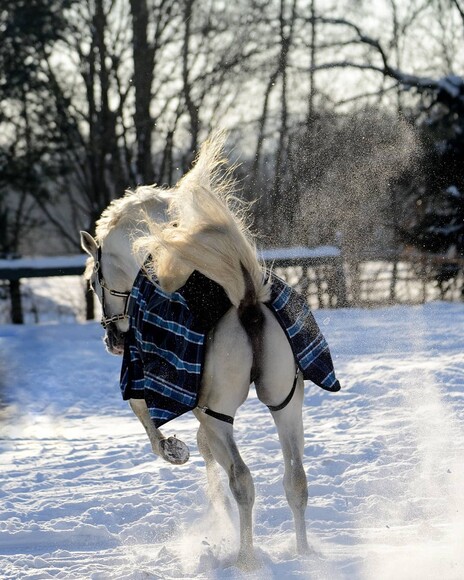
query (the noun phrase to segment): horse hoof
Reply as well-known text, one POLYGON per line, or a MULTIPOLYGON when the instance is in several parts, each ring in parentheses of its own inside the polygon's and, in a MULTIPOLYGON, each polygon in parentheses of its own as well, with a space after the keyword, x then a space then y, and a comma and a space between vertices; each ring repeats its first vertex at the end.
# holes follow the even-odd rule
POLYGON ((245 572, 252 572, 262 567, 262 563, 257 557, 254 553, 240 551, 238 555, 236 565, 239 569, 245 572))
POLYGON ((185 443, 184 443, 172 435, 171 437, 161 440, 159 444, 160 453, 161 457, 167 461, 172 464, 179 465, 183 464, 187 462, 189 458, 189 450, 185 443))

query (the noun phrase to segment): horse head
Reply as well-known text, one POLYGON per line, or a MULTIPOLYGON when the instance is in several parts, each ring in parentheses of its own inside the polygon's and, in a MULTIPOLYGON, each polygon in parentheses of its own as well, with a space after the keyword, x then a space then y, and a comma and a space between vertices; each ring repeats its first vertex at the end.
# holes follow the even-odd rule
POLYGON ((81 247, 89 255, 85 275, 98 298, 102 308, 102 325, 105 329, 105 344, 109 352, 119 355, 123 353, 125 335, 129 328, 129 320, 127 311, 128 299, 136 276, 146 257, 144 250, 134 251, 133 240, 147 232, 146 220, 148 216, 157 223, 166 222, 168 205, 171 195, 170 191, 153 186, 140 186, 134 191, 129 191, 122 197, 114 200, 103 212, 96 224, 96 238, 85 232, 81 231, 81 247))
POLYGON ((124 253, 114 247, 116 240, 116 236, 107 236, 100 244, 87 232, 81 230, 81 246, 89 256, 87 264, 86 277, 100 302, 102 310, 101 323, 105 330, 105 342, 107 350, 112 354, 119 355, 123 354, 124 346, 124 339, 129 327, 129 323, 127 309, 128 301, 134 277, 134 268, 123 267, 122 257, 124 253))

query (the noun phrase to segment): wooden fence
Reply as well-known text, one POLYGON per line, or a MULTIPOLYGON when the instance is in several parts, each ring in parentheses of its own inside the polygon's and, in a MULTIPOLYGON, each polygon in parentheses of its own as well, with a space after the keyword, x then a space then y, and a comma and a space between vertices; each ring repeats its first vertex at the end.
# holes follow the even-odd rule
MULTIPOLYGON (((347 305, 347 294, 342 257, 339 249, 332 247, 310 248, 302 247, 261 250, 260 255, 268 267, 272 268, 292 285, 308 296, 308 300, 313 308, 328 307, 338 307, 347 305)), ((21 298, 21 291, 20 280, 25 278, 80 275, 84 272, 86 255, 57 257, 6 259, 0 260, 0 280, 4 280, 8 284, 11 303, 11 318, 13 323, 22 323, 24 319, 21 298)))
MULTIPOLYGON (((369 307, 397 303, 417 304, 433 300, 443 300, 464 301, 464 260, 459 258, 452 259, 448 257, 419 254, 383 255, 367 255, 357 259, 343 258, 338 248, 332 247, 310 248, 296 247, 262 250, 260 254, 266 265, 306 296, 311 308, 332 308, 350 306, 369 307)), ((39 277, 82 275, 86 259, 84 255, 74 256, 5 260, 0 260, 0 283, 7 287, 11 303, 11 320, 16 323, 23 322, 20 279, 39 277)), ((87 310, 87 318, 93 317, 93 308, 87 310)))
POLYGON ((85 269, 86 255, 78 255, 76 256, 63 256, 35 258, 0 259, 0 280, 6 281, 9 287, 9 291, 11 304, 11 319, 14 324, 22 324, 24 320, 21 296, 21 291, 20 280, 26 278, 42 278, 55 276, 82 275, 85 269))
POLYGON ((407 304, 418 304, 435 300, 464 301, 464 259, 438 255, 404 252, 399 254, 381 255, 365 255, 357 259, 345 260, 345 267, 348 292, 348 302, 353 306, 368 307, 402 303, 407 304))
POLYGON ((262 250, 260 254, 267 266, 272 269, 292 286, 297 288, 302 294, 306 295, 311 308, 344 307, 348 306, 347 289, 342 253, 338 248, 331 246, 324 246, 316 248, 299 247, 262 250))

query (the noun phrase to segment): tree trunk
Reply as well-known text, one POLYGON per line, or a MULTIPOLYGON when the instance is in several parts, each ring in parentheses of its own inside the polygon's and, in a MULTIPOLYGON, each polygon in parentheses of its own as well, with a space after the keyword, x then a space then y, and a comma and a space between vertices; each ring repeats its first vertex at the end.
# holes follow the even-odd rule
MULTIPOLYGON (((289 52, 292 44, 293 33, 296 16, 296 0, 292 2, 290 18, 287 22, 285 14, 286 0, 281 0, 280 13, 280 52, 278 68, 281 79, 281 97, 280 120, 280 127, 275 160, 274 179, 272 191, 272 203, 271 214, 274 223, 278 223, 282 216, 288 213, 289 208, 288 203, 294 203, 295 200, 289 200, 291 192, 288 188, 285 192, 286 198, 282 197, 282 184, 285 160, 288 156, 288 105, 287 82, 287 72, 289 52)), ((284 241, 280 239, 280 244, 284 241)))
POLYGON ((154 61, 154 52, 148 41, 148 30, 149 18, 146 0, 131 0, 132 25, 133 35, 133 60, 134 68, 133 83, 135 90, 135 109, 134 120, 137 138, 137 157, 136 161, 137 173, 137 180, 141 183, 150 184, 155 181, 152 159, 152 135, 153 121, 151 117, 150 110, 154 61))
POLYGON ((268 114, 270 96, 280 72, 279 68, 277 68, 270 77, 265 91, 262 111, 259 123, 258 136, 257 142, 251 174, 252 175, 251 182, 254 186, 257 180, 264 141, 265 130, 268 114))
POLYGON ((313 120, 314 122, 316 88, 315 79, 316 57, 316 43, 317 39, 316 16, 315 0, 311 0, 310 8, 311 12, 311 33, 310 56, 309 87, 307 123, 308 131, 311 131, 313 120))
POLYGON ((189 75, 190 65, 190 57, 191 24, 193 13, 193 7, 195 0, 186 0, 184 12, 184 35, 182 51, 182 66, 183 88, 183 94, 190 122, 190 129, 191 141, 189 154, 184 163, 184 169, 187 169, 197 151, 200 126, 199 109, 192 96, 192 86, 189 75))

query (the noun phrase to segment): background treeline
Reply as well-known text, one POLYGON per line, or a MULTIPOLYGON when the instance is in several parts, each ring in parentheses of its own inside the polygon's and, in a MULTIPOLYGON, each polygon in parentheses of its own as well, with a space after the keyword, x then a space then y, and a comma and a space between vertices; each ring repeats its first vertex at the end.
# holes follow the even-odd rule
POLYGON ((241 162, 236 174, 244 197, 253 201, 254 221, 262 246, 338 244, 353 259, 369 252, 396 252, 406 245, 462 259, 464 250, 464 80, 461 75, 464 61, 464 1, 453 0, 234 0, 0 0, 0 254, 78 252, 78 229, 92 230, 101 212, 112 199, 141 183, 173 184, 190 165, 202 140, 218 126, 230 132, 228 147, 233 161, 241 162))

